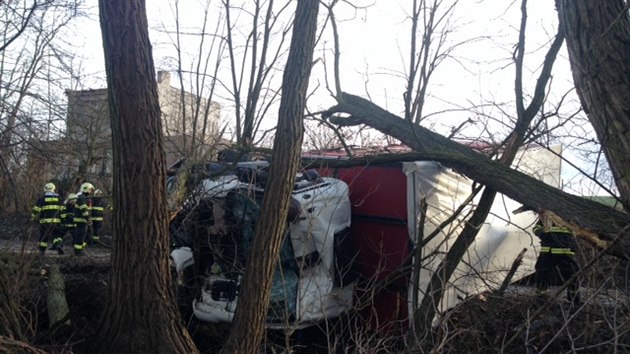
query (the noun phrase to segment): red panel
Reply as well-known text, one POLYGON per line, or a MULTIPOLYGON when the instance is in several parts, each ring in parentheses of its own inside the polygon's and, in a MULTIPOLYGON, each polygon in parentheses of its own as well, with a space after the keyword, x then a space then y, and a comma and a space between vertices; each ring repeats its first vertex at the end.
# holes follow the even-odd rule
POLYGON ((334 170, 322 169, 321 174, 337 177, 349 185, 352 210, 351 236, 356 249, 356 257, 354 263, 354 270, 361 274, 367 282, 360 284, 357 288, 355 295, 359 299, 364 295, 371 296, 370 305, 361 310, 361 314, 368 328, 389 333, 396 331, 405 332, 408 325, 407 296, 408 274, 401 276, 383 289, 375 293, 370 286, 374 280, 382 280, 394 271, 400 270, 410 252, 407 219, 406 177, 400 164, 385 166, 361 166, 334 170))
POLYGON ((361 310, 361 315, 368 329, 389 333, 404 333, 408 327, 407 289, 409 278, 407 273, 392 282, 385 288, 374 293, 369 284, 374 280, 382 280, 395 270, 400 270, 410 252, 407 225, 403 224, 395 224, 373 221, 362 217, 352 219, 351 233, 357 252, 354 265, 356 271, 360 272, 368 281, 362 285, 357 286, 355 295, 358 301, 363 301, 362 296, 371 296, 369 301, 370 305, 361 310))
POLYGON ((350 189, 350 198, 352 205, 352 211, 353 215, 358 215, 375 216, 403 220, 407 219, 406 177, 402 171, 402 166, 397 164, 392 166, 361 166, 344 169, 338 169, 336 177, 342 180, 348 184, 350 189))
MULTIPOLYGON (((383 279, 391 272, 400 268, 409 253, 409 242, 407 226, 403 224, 391 224, 371 221, 353 218, 351 228, 352 241, 357 249, 357 253, 355 262, 356 268, 365 278, 372 279, 383 279)), ((395 283, 406 286, 406 280, 402 279, 395 283)))

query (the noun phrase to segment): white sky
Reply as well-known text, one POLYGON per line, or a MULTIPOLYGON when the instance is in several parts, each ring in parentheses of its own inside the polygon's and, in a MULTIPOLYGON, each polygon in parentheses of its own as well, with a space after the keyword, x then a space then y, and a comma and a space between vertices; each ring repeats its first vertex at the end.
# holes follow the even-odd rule
MULTIPOLYGON (((448 37, 454 42, 475 38, 482 38, 458 48, 453 55, 457 60, 447 60, 437 69, 431 85, 431 92, 440 99, 463 103, 478 100, 480 95, 495 97, 502 96, 507 100, 513 99, 514 68, 510 64, 511 51, 516 40, 520 14, 519 4, 501 0, 485 0, 481 1, 461 0, 456 9, 454 18, 455 30, 448 37)), ((358 4, 373 4, 368 10, 358 12, 356 18, 346 5, 346 12, 338 15, 341 38, 343 88, 347 91, 358 94, 364 94, 364 73, 370 70, 370 95, 378 104, 389 107, 394 112, 399 109, 404 85, 403 78, 395 76, 407 70, 409 33, 409 27, 404 6, 410 5, 411 0, 357 0, 358 4), (352 21, 342 21, 353 17, 352 21)), ((527 48, 530 53, 526 58, 526 66, 536 71, 555 29, 556 15, 553 2, 530 0, 528 18, 527 48)), ((95 73, 104 78, 103 54, 98 21, 96 0, 88 0, 95 17, 82 24, 76 42, 81 53, 86 59, 86 67, 89 73, 95 73)), ((150 26, 155 27, 163 21, 167 21, 170 10, 166 0, 148 0, 147 5, 150 26)), ((165 57, 174 55, 172 49, 152 30, 151 37, 154 48, 154 61, 158 71, 165 57)), ((571 84, 568 64, 563 50, 563 57, 557 61, 554 70, 566 84, 571 84)), ((195 8, 199 2, 190 0, 182 0, 181 7, 195 8)), ((193 21, 199 21, 201 12, 190 10, 193 14, 182 12, 193 21)), ((103 82, 93 82, 92 86, 102 86, 103 82)), ((529 87, 533 86, 531 79, 536 76, 530 76, 529 87)), ((321 74, 316 68, 313 75, 321 74)), ((214 1, 214 6, 219 6, 219 1, 214 1)))

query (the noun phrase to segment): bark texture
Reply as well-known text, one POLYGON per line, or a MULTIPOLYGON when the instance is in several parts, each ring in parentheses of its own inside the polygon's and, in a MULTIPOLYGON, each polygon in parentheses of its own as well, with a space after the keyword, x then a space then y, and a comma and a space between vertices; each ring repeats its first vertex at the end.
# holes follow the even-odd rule
POLYGON ((285 230, 290 198, 297 170, 300 164, 300 156, 303 137, 303 119, 308 83, 312 66, 319 1, 299 0, 297 6, 290 49, 283 77, 282 96, 279 111, 278 124, 270 170, 270 178, 263 200, 260 217, 256 229, 251 253, 242 282, 238 305, 230 334, 222 353, 256 353, 263 338, 272 282, 273 273, 276 267, 285 230))
MULTIPOLYGON (((566 193, 525 174, 495 161, 467 147, 399 117, 360 97, 343 93, 340 102, 324 115, 330 117, 332 123, 345 126, 365 124, 394 137, 418 152, 414 154, 404 155, 397 154, 391 156, 391 161, 431 160, 439 162, 490 188, 526 205, 552 211, 569 223, 589 230, 604 240, 610 241, 619 238, 620 246, 610 249, 611 254, 624 258, 630 256, 630 215, 590 200, 566 193), (332 116, 339 111, 349 115, 349 117, 332 116)), ((367 160, 357 160, 356 163, 365 163, 367 160)))
POLYGON ((54 264, 49 267, 47 298, 47 304, 49 320, 49 327, 54 328, 58 326, 71 324, 69 317, 69 308, 65 294, 65 281, 58 264, 54 264))
POLYGON ((556 4, 560 23, 566 34, 566 39, 575 86, 583 107, 595 130, 611 169, 625 209, 630 212, 630 18, 625 0, 557 0, 556 4))
POLYGON ((144 0, 100 0, 99 4, 101 25, 105 54, 113 142, 114 162, 113 197, 114 201, 112 267, 108 298, 93 351, 100 353, 193 353, 198 352, 181 321, 170 285, 168 229, 165 190, 165 163, 157 88, 144 0))

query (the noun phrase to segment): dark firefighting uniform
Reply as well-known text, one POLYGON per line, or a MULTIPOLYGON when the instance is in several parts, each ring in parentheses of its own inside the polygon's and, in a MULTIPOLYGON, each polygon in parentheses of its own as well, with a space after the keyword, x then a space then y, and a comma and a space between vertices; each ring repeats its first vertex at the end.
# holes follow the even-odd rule
POLYGON ((91 215, 91 204, 92 202, 90 196, 80 193, 77 198, 74 209, 74 223, 76 224, 73 235, 73 247, 76 254, 82 254, 83 250, 86 246, 85 240, 91 215))
POLYGON ((92 244, 93 241, 99 241, 100 239, 104 218, 104 214, 106 205, 105 200, 101 197, 92 197, 91 217, 92 225, 91 236, 85 241, 89 244, 92 244))
POLYGON ((33 207, 31 217, 33 221, 38 221, 39 227, 39 242, 38 247, 41 252, 45 252, 48 247, 48 240, 50 239, 54 241, 61 236, 61 218, 60 216, 62 205, 61 199, 58 194, 51 192, 46 192, 43 196, 39 198, 33 207))
POLYGON ((69 233, 73 238, 75 233, 76 224, 74 220, 75 207, 76 199, 72 200, 67 200, 64 206, 63 206, 61 215, 62 221, 62 237, 69 233))
MULTIPOLYGON (((535 267, 536 271, 537 283, 539 289, 546 289, 552 285, 561 285, 572 277, 575 273, 579 271, 579 267, 575 259, 575 255, 578 247, 576 240, 572 233, 569 229, 552 225, 545 227, 541 221, 539 220, 533 229, 535 235, 539 237, 541 241, 541 249, 535 267)), ((567 297, 572 301, 579 301, 578 292, 579 285, 577 281, 572 281, 567 287, 567 297)))

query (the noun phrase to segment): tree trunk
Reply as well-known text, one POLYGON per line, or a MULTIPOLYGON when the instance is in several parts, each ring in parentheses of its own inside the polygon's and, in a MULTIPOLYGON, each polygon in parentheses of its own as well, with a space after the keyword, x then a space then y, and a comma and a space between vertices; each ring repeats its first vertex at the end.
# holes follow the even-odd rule
POLYGON ((630 212, 630 18, 625 0, 557 0, 556 5, 558 12, 560 24, 564 29, 575 86, 583 107, 597 135, 611 169, 625 209, 630 212))
POLYGON ((48 277, 47 304, 49 320, 49 328, 53 329, 59 326, 70 326, 69 309, 65 294, 65 283, 63 275, 61 272, 58 264, 52 264, 48 271, 48 277))
POLYGON ((145 0, 100 0, 99 5, 107 75, 114 162, 113 196, 114 200, 112 270, 106 306, 99 326, 98 337, 92 350, 101 353, 193 353, 197 351, 180 318, 170 285, 168 227, 168 219, 165 192, 165 159, 163 151, 162 132, 155 74, 148 33, 145 0))
MULTIPOLYGON (((392 155, 391 160, 399 161, 410 160, 430 160, 440 162, 474 180, 524 204, 552 211, 568 222, 591 231, 606 241, 615 240, 621 235, 620 246, 609 250, 613 254, 620 257, 630 257, 630 230, 626 228, 630 225, 630 215, 590 200, 563 192, 532 177, 503 165, 465 146, 403 119, 379 107, 367 100, 343 92, 340 102, 323 115, 329 117, 338 112, 348 113, 350 117, 332 117, 330 122, 344 126, 366 124, 397 139, 419 153, 408 155, 392 155)), ((359 159, 356 163, 366 163, 359 159)))
POLYGON ((265 332, 264 328, 269 302, 273 274, 278 260, 285 229, 290 198, 297 170, 300 164, 300 155, 303 136, 303 117, 309 77, 312 66, 319 2, 310 0, 299 0, 297 6, 290 49, 283 77, 282 94, 279 112, 278 124, 269 176, 269 182, 263 199, 259 221, 256 228, 252 249, 242 282, 238 305, 229 337, 223 349, 223 353, 256 353, 265 332))

